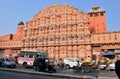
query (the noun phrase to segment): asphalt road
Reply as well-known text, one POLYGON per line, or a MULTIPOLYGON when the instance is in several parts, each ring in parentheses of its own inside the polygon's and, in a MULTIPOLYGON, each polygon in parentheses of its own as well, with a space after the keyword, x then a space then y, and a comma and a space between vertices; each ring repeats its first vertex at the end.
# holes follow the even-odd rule
MULTIPOLYGON (((70 75, 85 76, 89 76, 94 77, 96 79, 118 79, 115 73, 115 71, 110 71, 102 70, 101 69, 99 73, 95 72, 85 73, 74 73, 72 69, 68 69, 64 70, 66 69, 61 69, 57 68, 57 73, 53 73, 55 74, 58 75, 56 74, 70 75), (96 78, 97 76, 100 78, 96 78)), ((29 78, 30 79, 68 79, 64 77, 64 78, 57 77, 59 78, 55 77, 51 76, 53 77, 49 76, 37 75, 29 74, 17 73, 13 72, 15 73, 11 72, 6 72, 0 71, 0 79, 25 79, 29 78)), ((24 71, 35 72, 35 70, 30 68, 31 69, 25 69, 21 66, 18 66, 14 69, 9 69, 12 70, 16 70, 20 71, 18 70, 24 71)), ((7 69, 7 70, 10 68, 4 68, 2 69, 7 69)))
MULTIPOLYGON (((116 78, 117 79, 117 77, 114 70, 111 71, 101 70, 98 72, 92 72, 86 73, 82 73, 76 72, 78 73, 73 72, 73 69, 63 69, 55 68, 57 69, 57 73, 69 74, 73 75, 84 76, 90 76, 97 77, 95 76, 107 77, 116 78)), ((34 71, 34 69, 24 69, 23 67, 19 66, 16 68, 22 70, 34 71)))
POLYGON ((11 72, 4 71, 0 71, 0 79, 68 79, 66 78, 60 78, 47 76, 34 75, 28 74, 19 73, 11 72))

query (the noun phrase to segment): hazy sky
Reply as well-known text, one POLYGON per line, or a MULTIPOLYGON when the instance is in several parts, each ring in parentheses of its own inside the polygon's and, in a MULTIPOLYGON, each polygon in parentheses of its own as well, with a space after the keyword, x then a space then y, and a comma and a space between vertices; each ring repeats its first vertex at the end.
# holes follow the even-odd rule
POLYGON ((72 6, 76 8, 78 8, 78 10, 83 10, 85 13, 89 11, 93 6, 98 5, 98 6, 106 11, 106 17, 107 27, 108 31, 120 31, 120 8, 119 10, 120 4, 120 0, 0 0, 0 36, 6 35, 7 34, 11 34, 9 33, 13 34, 17 32, 16 31, 17 25, 19 21, 23 21, 25 23, 31 19, 34 15, 38 13, 41 9, 54 4, 67 4, 72 6))

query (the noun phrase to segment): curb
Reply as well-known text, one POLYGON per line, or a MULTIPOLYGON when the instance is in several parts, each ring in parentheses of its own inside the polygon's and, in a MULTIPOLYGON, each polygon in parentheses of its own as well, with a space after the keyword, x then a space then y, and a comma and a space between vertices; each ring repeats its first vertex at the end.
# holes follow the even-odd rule
POLYGON ((34 72, 28 71, 24 70, 26 71, 16 69, 2 68, 0 68, 1 71, 6 71, 20 73, 28 74, 37 75, 46 76, 57 77, 62 78, 75 79, 97 79, 90 76, 81 76, 68 74, 56 73, 52 73, 40 72, 32 71, 34 72))

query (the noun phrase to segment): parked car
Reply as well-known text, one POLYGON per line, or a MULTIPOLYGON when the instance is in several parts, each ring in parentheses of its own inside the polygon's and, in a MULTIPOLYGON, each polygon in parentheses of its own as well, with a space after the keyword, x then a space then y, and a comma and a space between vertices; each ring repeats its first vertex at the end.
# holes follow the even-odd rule
POLYGON ((72 68, 78 65, 78 60, 79 62, 80 67, 82 63, 80 62, 82 61, 78 59, 80 58, 64 58, 63 62, 66 69, 71 68, 72 68))
POLYGON ((16 63, 14 61, 10 60, 7 58, 3 58, 1 59, 0 60, 0 66, 2 67, 9 68, 7 67, 11 68, 15 68, 16 67, 16 63))
MULTIPOLYGON (((115 70, 115 63, 111 63, 110 66, 110 70, 115 70)), ((105 70, 106 66, 107 65, 102 64, 104 65, 100 65, 99 68, 103 70, 105 70)))

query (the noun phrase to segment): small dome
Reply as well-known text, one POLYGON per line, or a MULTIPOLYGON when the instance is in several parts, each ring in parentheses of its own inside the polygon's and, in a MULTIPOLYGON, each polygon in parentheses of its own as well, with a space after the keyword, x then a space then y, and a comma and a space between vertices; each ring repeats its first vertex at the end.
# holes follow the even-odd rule
POLYGON ((21 21, 17 24, 19 25, 23 25, 25 24, 21 21))
POLYGON ((99 9, 99 7, 100 6, 96 5, 95 6, 94 5, 92 9, 95 10, 99 9))

